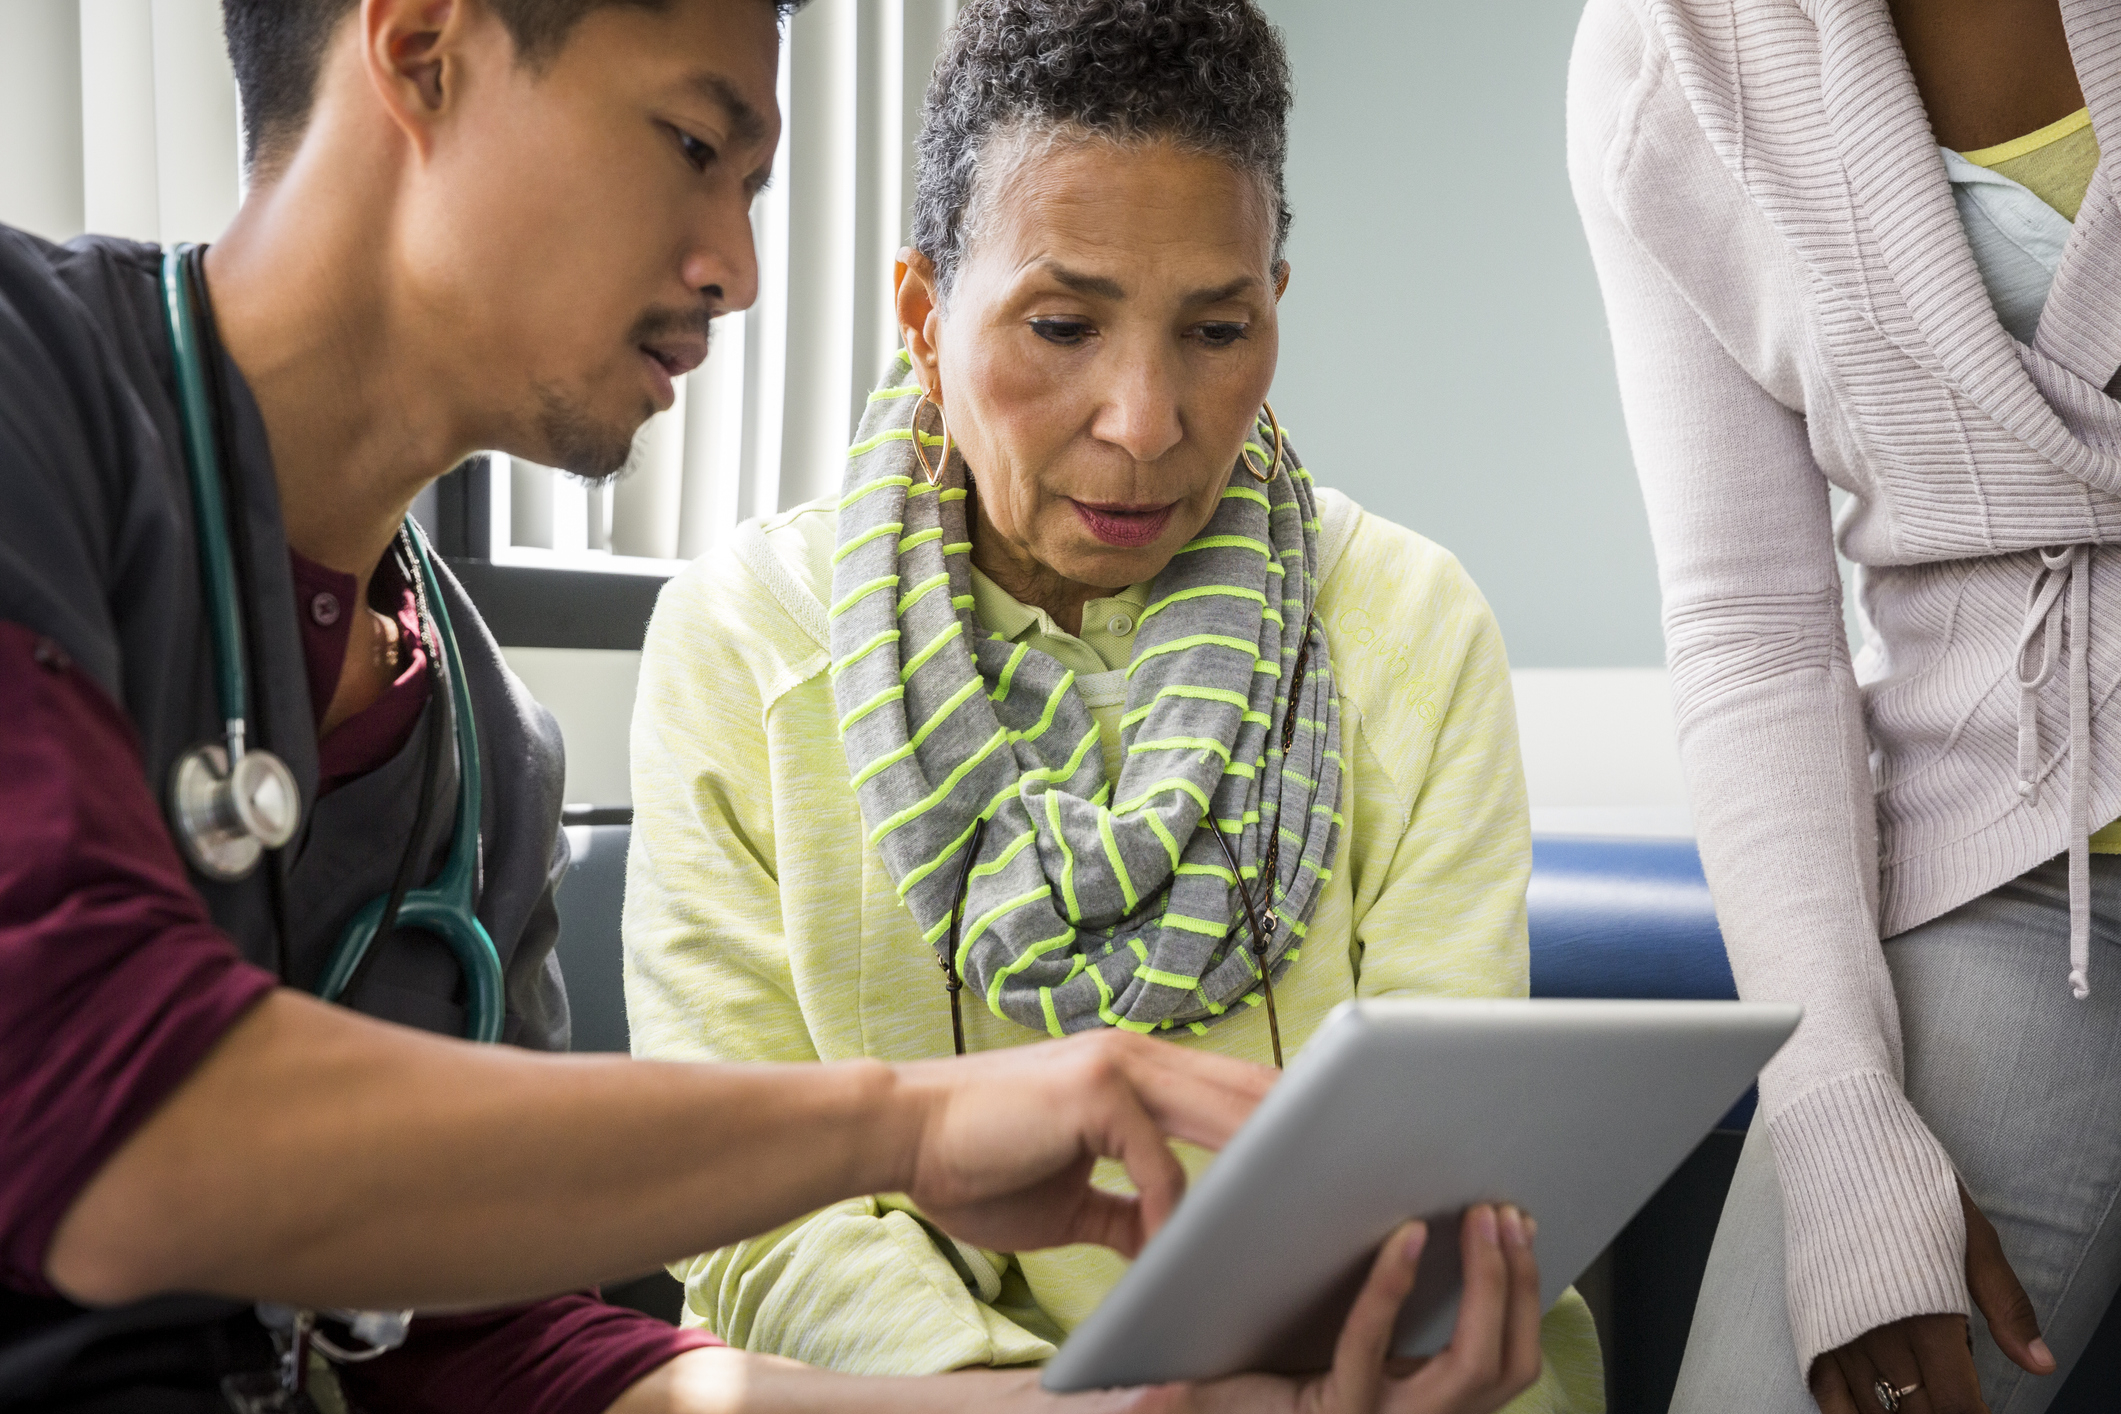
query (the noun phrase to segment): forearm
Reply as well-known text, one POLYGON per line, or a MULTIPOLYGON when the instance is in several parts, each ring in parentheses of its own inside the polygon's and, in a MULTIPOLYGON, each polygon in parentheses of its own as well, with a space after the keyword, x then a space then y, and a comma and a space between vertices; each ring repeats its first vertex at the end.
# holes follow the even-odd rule
POLYGON ((379 1023, 283 989, 257 1005, 80 1192, 48 1249, 47 1272, 55 1285, 85 1302, 115 1302, 176 1288, 344 1307, 497 1303, 593 1283, 739 1238, 848 1195, 906 1187, 920 1124, 919 1105, 882 1065, 730 1068, 537 1055, 506 1047, 479 1047, 379 1023))
POLYGON ((1806 1009, 1798 1037, 1768 1065, 1762 1084, 1769 1111, 1844 1074, 1867 1069, 1899 1078, 1898 1013, 1875 926, 1876 841, 1858 695, 1846 659, 1822 645, 1818 664, 1717 692, 1681 683, 1682 750, 1703 858, 1740 994, 1750 1000, 1796 1001, 1806 1009))
MULTIPOLYGON (((1862 707, 1849 665, 1826 479, 1812 457, 1808 417, 1768 389, 1786 371, 1753 347, 1734 354, 1675 280, 1670 237, 1655 254, 1622 218, 1608 187, 1610 155, 1596 134, 1614 118, 1582 112, 1584 97, 1613 85, 1581 74, 1572 102, 1572 172, 1606 302, 1632 447, 1657 557, 1681 752, 1707 873, 1741 992, 1749 998, 1800 1001, 1807 1011, 1796 1040, 1770 1066, 1763 1088, 1770 1105, 1838 1073, 1895 1067, 1897 1027, 1876 933, 1876 839, 1862 707)), ((1631 156, 1670 169, 1670 182, 1707 203, 1720 173, 1695 174, 1699 153, 1659 151, 1631 156)), ((1732 236, 1741 249, 1760 234, 1744 225, 1732 236)), ((1618 28, 1633 22, 1593 11, 1618 28)))
POLYGON ((983 1414, 1004 1410, 1017 1414, 1111 1414, 1140 1407, 1141 1391, 1118 1391, 1066 1397, 1050 1395, 1039 1388, 1036 1370, 965 1370, 942 1375, 914 1377, 844 1375, 769 1356, 728 1349, 695 1351, 669 1363, 637 1384, 612 1406, 610 1414, 842 1414, 853 1409, 868 1414, 983 1414))

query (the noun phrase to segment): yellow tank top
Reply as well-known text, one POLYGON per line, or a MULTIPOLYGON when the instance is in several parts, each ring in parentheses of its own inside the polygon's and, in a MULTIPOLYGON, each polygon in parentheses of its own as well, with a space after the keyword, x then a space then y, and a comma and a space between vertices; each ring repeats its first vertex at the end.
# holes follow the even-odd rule
POLYGON ((2087 109, 2081 109, 2067 117, 2008 142, 1960 154, 1970 162, 2018 182, 2071 221, 2075 220, 2101 155, 2087 109))

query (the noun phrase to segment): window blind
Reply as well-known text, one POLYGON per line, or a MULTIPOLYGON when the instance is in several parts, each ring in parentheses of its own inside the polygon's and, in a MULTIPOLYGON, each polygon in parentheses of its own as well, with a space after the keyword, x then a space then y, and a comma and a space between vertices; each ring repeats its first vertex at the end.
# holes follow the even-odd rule
MULTIPOLYGON (((789 22, 778 81, 785 128, 772 182, 752 210, 762 286, 754 308, 716 321, 708 362, 679 383, 677 404, 642 427, 623 475, 598 486, 522 459, 494 453, 486 459, 487 557, 497 564, 668 576, 740 521, 831 493, 839 484, 845 446, 871 383, 899 342, 891 305, 892 263, 910 228, 913 141, 929 72, 956 0, 815 0, 789 22)), ((219 0, 7 0, 0 4, 0 129, 18 136, 0 147, 0 220, 61 241, 88 230, 152 241, 212 240, 241 201, 239 105, 222 38, 219 0)))

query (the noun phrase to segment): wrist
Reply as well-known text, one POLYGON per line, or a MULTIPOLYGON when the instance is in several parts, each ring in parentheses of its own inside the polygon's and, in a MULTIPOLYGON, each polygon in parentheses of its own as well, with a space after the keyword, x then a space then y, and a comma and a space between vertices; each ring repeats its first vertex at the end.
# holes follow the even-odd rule
POLYGON ((843 1063, 849 1077, 848 1092, 853 1109, 846 1131, 857 1136, 848 1194, 899 1193, 912 1189, 919 1169, 921 1149, 936 1096, 930 1088, 910 1081, 903 1067, 866 1059, 843 1063))

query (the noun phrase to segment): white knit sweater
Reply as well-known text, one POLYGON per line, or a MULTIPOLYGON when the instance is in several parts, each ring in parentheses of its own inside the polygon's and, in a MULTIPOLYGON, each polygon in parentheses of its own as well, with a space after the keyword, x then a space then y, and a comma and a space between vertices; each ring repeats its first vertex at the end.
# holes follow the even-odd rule
MULTIPOLYGON (((2031 347, 2001 327, 1973 262, 1934 138, 1883 0, 1589 0, 1570 71, 1568 160, 1609 310, 1624 403, 1657 548, 1682 747, 1705 863, 1742 994, 1802 1002, 1807 1019, 1761 1083, 1787 1211, 1790 1313, 1800 1362, 1900 1316, 1965 1310, 1964 1229, 1949 1158, 1904 1098, 1898 1014, 1880 943, 2070 848, 2073 835, 2121 815, 2121 733, 2111 696, 2121 673, 2121 571, 2105 553, 2059 554, 2091 587, 2049 576, 2055 599, 2030 618, 2036 668, 2047 628, 2090 623, 2060 640, 2056 671, 2023 702, 2014 667, 2043 548, 2121 541, 2121 408, 2105 391, 2121 364, 2121 208, 2112 161, 2093 178, 2031 347), (1853 669, 1843 635, 1835 538, 1859 575, 1871 643, 1853 669), (2072 697, 2091 745, 2071 751, 2072 697), (1829 485, 1852 497, 1830 527, 1829 485)), ((2121 3, 2062 0, 2067 33, 2103 152, 2121 151, 2121 3)), ((2062 992, 2069 960, 2057 948, 2052 984, 2062 992)))

